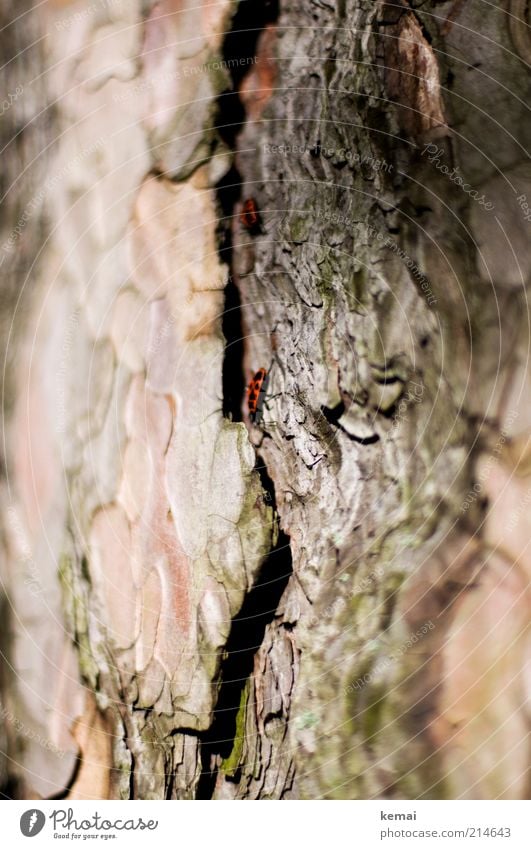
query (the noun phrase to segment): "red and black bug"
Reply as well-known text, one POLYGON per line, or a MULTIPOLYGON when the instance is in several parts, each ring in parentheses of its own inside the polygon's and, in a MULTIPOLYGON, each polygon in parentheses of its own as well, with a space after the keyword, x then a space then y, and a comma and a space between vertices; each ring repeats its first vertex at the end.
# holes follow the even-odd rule
POLYGON ((240 216, 240 221, 244 228, 248 230, 251 234, 258 234, 261 230, 261 219, 256 202, 253 198, 249 198, 244 202, 240 216))
POLYGON ((262 408, 267 388, 268 374, 265 368, 261 367, 253 376, 249 384, 247 391, 247 400, 249 415, 252 422, 258 422, 261 416, 262 408))

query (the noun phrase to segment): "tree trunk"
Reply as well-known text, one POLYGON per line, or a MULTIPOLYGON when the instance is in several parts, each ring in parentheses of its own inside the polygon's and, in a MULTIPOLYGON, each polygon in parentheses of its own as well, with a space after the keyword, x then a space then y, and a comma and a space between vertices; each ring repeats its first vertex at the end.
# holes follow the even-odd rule
MULTIPOLYGON (((43 191, 46 232, 29 215, 22 234, 36 246, 30 267, 18 257, 14 279, 27 294, 22 321, 13 295, 2 302, 2 334, 14 375, 4 405, 8 423, 3 494, 4 606, 10 624, 1 685, 6 737, 3 774, 6 795, 82 798, 363 798, 528 798, 528 778, 529 520, 531 407, 528 402, 530 165, 527 108, 531 54, 526 3, 504 0, 485 9, 483 3, 346 0, 297 4, 277 0, 137 3, 113 0, 85 6, 55 1, 28 14, 42 34, 41 82, 28 78, 23 94, 44 88, 47 101, 24 115, 34 192, 43 191), (260 367, 267 372, 252 416, 245 401, 245 384, 260 367)), ((3 252, 17 252, 20 235, 6 248, 18 218, 8 209, 3 252)), ((12 189, 19 205, 27 203, 24 186, 12 189)))

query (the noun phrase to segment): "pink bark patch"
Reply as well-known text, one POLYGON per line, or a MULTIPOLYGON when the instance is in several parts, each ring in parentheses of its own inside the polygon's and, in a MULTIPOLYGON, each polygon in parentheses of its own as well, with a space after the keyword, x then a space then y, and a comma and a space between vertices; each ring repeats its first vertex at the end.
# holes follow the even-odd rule
MULTIPOLYGON (((190 563, 179 542, 171 516, 164 484, 165 474, 165 457, 171 430, 171 412, 170 399, 150 392, 139 383, 132 388, 131 407, 131 423, 135 422, 135 437, 147 442, 149 458, 149 468, 144 507, 133 527, 133 545, 135 550, 136 570, 135 579, 143 588, 156 571, 160 584, 160 614, 154 610, 152 615, 141 613, 141 618, 150 632, 141 634, 142 647, 141 656, 143 666, 153 654, 171 677, 177 668, 183 653, 192 642, 195 646, 195 630, 189 589, 190 583, 190 563), (146 638, 156 641, 151 649, 146 644, 146 638), (156 633, 153 622, 155 615, 157 620, 156 633), (143 421, 143 427, 139 427, 139 421, 143 421)), ((147 596, 142 602, 149 603, 147 596)))
POLYGON ((91 554, 91 573, 98 589, 104 606, 103 611, 104 623, 111 637, 119 648, 127 648, 133 644, 135 636, 135 611, 136 591, 133 581, 131 567, 131 548, 130 527, 124 512, 119 506, 111 506, 98 511, 92 523, 90 542, 91 554))

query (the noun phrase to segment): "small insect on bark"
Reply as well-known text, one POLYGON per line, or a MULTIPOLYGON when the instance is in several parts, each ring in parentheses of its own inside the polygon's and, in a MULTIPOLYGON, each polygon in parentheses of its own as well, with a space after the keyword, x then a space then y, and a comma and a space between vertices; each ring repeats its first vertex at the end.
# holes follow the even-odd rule
POLYGON ((240 221, 243 227, 249 232, 254 235, 261 232, 261 221, 260 216, 256 202, 253 198, 249 198, 244 202, 240 216, 240 221))
POLYGON ((247 390, 247 401, 250 420, 254 423, 258 423, 261 417, 264 400, 267 388, 268 376, 266 369, 262 367, 253 375, 247 390))

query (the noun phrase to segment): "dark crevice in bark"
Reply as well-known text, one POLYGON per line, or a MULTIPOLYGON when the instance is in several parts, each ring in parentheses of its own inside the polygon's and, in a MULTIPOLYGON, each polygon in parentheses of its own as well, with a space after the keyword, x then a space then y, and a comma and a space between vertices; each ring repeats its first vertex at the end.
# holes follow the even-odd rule
MULTIPOLYGON (((345 411, 346 407, 342 400, 334 407, 321 407, 321 411, 326 420, 334 427, 340 428, 353 442, 357 442, 361 445, 373 445, 381 440, 377 433, 373 433, 369 436, 355 436, 343 427, 339 420, 345 411)), ((385 380, 380 381, 382 384, 395 382, 391 379, 387 381, 385 380)), ((391 413, 388 418, 392 418, 391 413)))
POLYGON ((292 561, 289 537, 281 531, 277 544, 265 561, 256 584, 248 595, 240 612, 234 620, 227 645, 227 658, 223 666, 221 687, 212 725, 202 741, 202 775, 198 786, 197 799, 207 799, 212 797, 217 776, 217 769, 212 767, 213 758, 227 758, 233 748, 236 729, 236 718, 245 684, 253 669, 255 653, 262 643, 267 625, 273 621, 281 597, 292 573, 292 561))
POLYGON ((225 290, 225 299, 222 323, 222 331, 226 341, 224 355, 222 374, 223 406, 223 413, 224 417, 236 422, 242 421, 241 404, 245 389, 245 378, 243 368, 243 333, 241 315, 241 303, 238 289, 231 277, 226 285, 225 290))
POLYGON ((376 25, 384 27, 389 26, 395 26, 402 16, 408 12, 415 13, 413 9, 406 0, 398 0, 394 3, 390 2, 385 3, 381 11, 382 17, 375 21, 376 25))
POLYGON ((225 143, 235 151, 237 136, 245 120, 245 109, 239 94, 240 84, 256 57, 257 42, 264 28, 269 24, 277 20, 279 12, 278 0, 241 0, 231 21, 231 30, 227 33, 222 50, 222 55, 230 74, 230 86, 220 96, 218 102, 218 132, 225 143))
POLYGON ((223 47, 223 57, 227 63, 236 89, 249 69, 241 59, 255 57, 257 44, 260 34, 267 25, 275 22, 279 15, 279 0, 240 0, 232 20, 231 30, 227 35, 223 47))
POLYGON ((392 374, 389 375, 385 374, 381 376, 374 376, 373 378, 375 383, 382 386, 393 385, 399 383, 403 383, 403 380, 399 376, 392 374))
POLYGON ((65 787, 57 793, 47 798, 54 800, 59 800, 66 799, 73 787, 79 775, 82 764, 82 756, 77 756, 71 775, 65 787))
MULTIPOLYGON (((242 421, 241 405, 245 389, 245 378, 243 370, 243 337, 240 296, 232 274, 232 225, 236 207, 241 197, 241 175, 234 164, 217 186, 217 196, 221 217, 218 234, 220 259, 229 267, 229 280, 226 286, 222 330, 226 341, 222 373, 223 393, 223 415, 233 421, 242 421)), ((245 109, 239 94, 240 83, 255 59, 258 39, 265 26, 278 19, 278 0, 241 0, 232 19, 231 28, 224 41, 222 55, 230 74, 231 86, 220 94, 217 104, 217 131, 221 139, 232 151, 236 151, 237 137, 245 121, 245 109)))
POLYGON ((339 420, 344 413, 346 408, 344 402, 341 402, 332 408, 321 407, 321 412, 330 424, 340 429, 353 441, 363 445, 370 445, 379 441, 380 439, 379 435, 375 433, 367 437, 358 437, 352 434, 343 427, 339 420))
POLYGON ((23 785, 17 777, 11 774, 4 785, 0 790, 0 801, 10 801, 23 799, 25 795, 23 785))
POLYGON ((399 405, 403 397, 403 394, 399 396, 399 397, 395 403, 391 405, 388 409, 379 409, 378 414, 388 420, 392 420, 396 416, 398 411, 399 405))
POLYGON ((0 633, 0 707, 2 711, 2 727, 0 731, 0 799, 12 799, 23 798, 22 789, 18 778, 11 770, 8 759, 14 755, 8 721, 6 717, 8 705, 5 701, 8 694, 13 691, 13 668, 9 660, 12 655, 12 641, 11 636, 13 632, 11 609, 7 597, 2 595, 0 599, 0 615, 3 627, 0 633))
MULTIPOLYGON (((274 620, 279 603, 293 572, 290 540, 287 534, 280 530, 276 545, 265 559, 255 584, 246 597, 240 612, 234 619, 226 648, 226 659, 222 666, 221 683, 212 725, 203 737, 201 748, 202 771, 196 795, 196 799, 211 799, 214 792, 220 760, 229 756, 235 743, 237 713, 240 706, 244 688, 253 671, 255 654, 262 644, 267 626, 274 620)), ((256 467, 269 500, 276 514, 274 486, 262 458, 258 457, 256 467)))
POLYGON ((129 776, 129 799, 135 799, 135 758, 134 754, 130 749, 131 761, 131 766, 129 776))
POLYGON ((339 402, 335 407, 331 408, 325 407, 326 406, 321 407, 321 411, 328 422, 336 426, 339 426, 338 421, 345 411, 345 406, 344 402, 339 402))
POLYGON ((166 772, 166 792, 165 796, 166 800, 170 800, 173 798, 173 794, 175 783, 175 770, 170 771, 166 772))
POLYGON ((342 429, 352 441, 356 442, 363 445, 371 445, 376 443, 380 440, 380 436, 375 433, 370 436, 366 437, 358 437, 351 434, 343 428, 342 429))
MULTIPOLYGON (((385 11, 389 14, 389 18, 379 25, 386 26, 395 25, 405 13, 411 13, 417 22, 426 41, 431 45, 433 41, 432 35, 426 26, 420 13, 422 11, 420 7, 415 8, 414 4, 410 4, 407 0, 398 0, 394 3, 386 3, 385 11)), ((430 19, 435 16, 431 13, 430 19)))
MULTIPOLYGON (((292 573, 292 560, 289 538, 281 531, 277 543, 264 561, 255 584, 247 595, 239 613, 233 620, 220 673, 220 688, 211 726, 201 737, 201 756, 202 770, 196 793, 196 799, 209 799, 213 796, 222 759, 229 757, 235 743, 237 716, 246 684, 252 674, 255 654, 262 644, 267 626, 273 621, 281 597, 292 573)), ((243 366, 243 334, 240 296, 233 274, 233 222, 241 196, 242 176, 234 164, 217 186, 217 196, 220 212, 220 223, 218 234, 220 259, 229 267, 229 280, 225 288, 225 299, 222 329, 226 341, 223 366, 223 415, 233 421, 242 421, 241 405, 245 389, 243 366)), ((218 99, 217 131, 225 144, 236 153, 238 136, 246 120, 245 109, 239 94, 241 81, 255 60, 258 39, 264 28, 278 18, 278 0, 240 0, 223 46, 223 56, 231 76, 231 85, 218 99)), ((276 516, 274 486, 261 459, 257 458, 256 470, 260 476, 266 499, 273 507, 276 516)))

